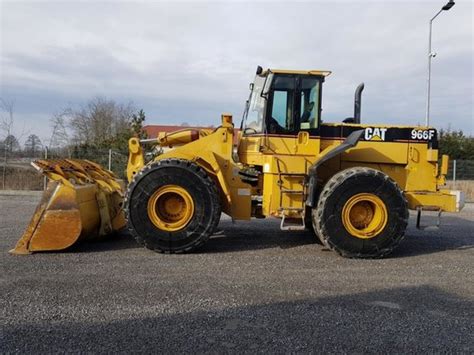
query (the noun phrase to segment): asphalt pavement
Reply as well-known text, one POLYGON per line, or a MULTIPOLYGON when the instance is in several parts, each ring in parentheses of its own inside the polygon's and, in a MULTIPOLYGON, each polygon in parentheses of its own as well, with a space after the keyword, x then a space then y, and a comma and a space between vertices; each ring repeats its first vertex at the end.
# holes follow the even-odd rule
POLYGON ((219 227, 222 232, 215 236, 198 252, 182 255, 161 255, 140 247, 126 233, 104 241, 86 243, 64 252, 15 256, 6 254, 23 232, 36 206, 38 196, 0 196, 0 353, 159 352, 265 353, 312 352, 345 353, 474 352, 474 205, 468 205, 462 213, 445 215, 442 228, 436 232, 415 230, 413 215, 405 239, 392 256, 381 260, 361 260, 345 259, 315 243, 315 237, 306 232, 282 232, 274 219, 234 223, 223 217, 219 227))

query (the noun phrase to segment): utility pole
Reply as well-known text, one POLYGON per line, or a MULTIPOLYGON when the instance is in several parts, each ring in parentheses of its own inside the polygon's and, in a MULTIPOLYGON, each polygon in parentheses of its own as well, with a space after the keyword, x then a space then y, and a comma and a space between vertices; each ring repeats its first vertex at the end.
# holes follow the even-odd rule
POLYGON ((442 7, 429 21, 429 33, 428 56, 428 66, 427 89, 427 97, 426 110, 425 125, 429 127, 430 121, 430 99, 431 65, 431 59, 436 56, 436 53, 432 51, 432 24, 434 19, 443 11, 447 11, 452 8, 455 4, 454 0, 449 0, 449 2, 442 7))

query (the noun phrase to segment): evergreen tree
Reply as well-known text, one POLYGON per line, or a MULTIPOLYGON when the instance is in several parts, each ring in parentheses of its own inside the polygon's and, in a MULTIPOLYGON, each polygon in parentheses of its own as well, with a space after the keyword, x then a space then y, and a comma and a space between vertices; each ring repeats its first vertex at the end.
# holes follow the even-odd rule
POLYGON ((450 156, 450 159, 467 160, 474 160, 474 137, 465 136, 461 130, 457 131, 453 131, 449 130, 440 130, 439 135, 439 146, 440 154, 446 154, 450 156))
POLYGON ((134 136, 141 138, 141 139, 146 138, 146 133, 143 129, 143 124, 146 118, 144 111, 141 108, 137 113, 132 115, 132 117, 130 125, 134 136))
POLYGON ((14 135, 10 134, 5 138, 5 139, 3 143, 4 148, 7 152, 11 153, 20 149, 20 145, 17 138, 14 135))

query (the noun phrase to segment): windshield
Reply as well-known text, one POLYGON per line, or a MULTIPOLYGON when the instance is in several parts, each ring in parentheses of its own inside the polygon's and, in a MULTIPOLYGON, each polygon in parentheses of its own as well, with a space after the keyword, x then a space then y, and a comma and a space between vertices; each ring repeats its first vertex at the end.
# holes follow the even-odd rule
POLYGON ((250 96, 248 101, 246 110, 244 114, 243 131, 245 135, 261 133, 263 132, 263 123, 265 106, 266 100, 261 94, 265 84, 266 78, 258 75, 255 78, 250 96))

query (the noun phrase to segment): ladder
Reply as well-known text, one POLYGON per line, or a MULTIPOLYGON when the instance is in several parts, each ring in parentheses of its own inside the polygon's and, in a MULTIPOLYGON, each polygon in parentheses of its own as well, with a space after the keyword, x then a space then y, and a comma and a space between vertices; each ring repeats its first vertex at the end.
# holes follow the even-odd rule
POLYGON ((441 216, 443 211, 440 207, 434 206, 417 206, 416 209, 417 213, 416 224, 416 228, 420 230, 424 230, 428 229, 435 230, 439 229, 441 222, 441 216), (424 211, 428 211, 437 212, 437 216, 436 223, 435 225, 423 225, 421 222, 422 212, 424 211))
MULTIPOLYGON (((280 194, 278 211, 280 214, 281 220, 280 229, 287 231, 298 231, 305 230, 305 207, 306 185, 307 173, 293 173, 283 172, 280 166, 280 160, 276 158, 278 173, 278 183, 280 194), (297 195, 301 196, 301 207, 288 207, 283 206, 283 195, 297 195), (299 179, 299 185, 301 185, 301 189, 288 189, 284 187, 283 178, 292 179, 299 179), (295 224, 289 223, 285 224, 286 217, 293 212, 298 212, 301 216, 301 224, 295 224)), ((305 172, 307 162, 305 160, 305 172)))

